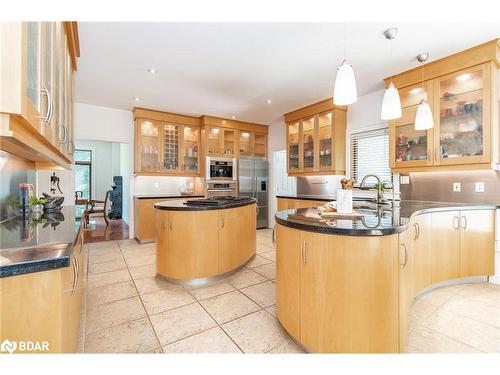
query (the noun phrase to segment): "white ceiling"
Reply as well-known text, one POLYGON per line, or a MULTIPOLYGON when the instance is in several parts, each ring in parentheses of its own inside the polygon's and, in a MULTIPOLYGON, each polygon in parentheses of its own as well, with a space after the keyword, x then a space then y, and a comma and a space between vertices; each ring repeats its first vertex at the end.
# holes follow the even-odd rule
POLYGON ((430 52, 430 61, 490 40, 500 36, 500 23, 356 23, 345 26, 338 23, 98 23, 80 22, 79 26, 81 53, 76 81, 76 101, 85 103, 130 110, 134 105, 179 113, 198 115, 205 114, 224 117, 235 115, 237 119, 269 124, 278 120, 284 113, 332 96, 336 69, 343 57, 344 35, 348 61, 354 66, 359 96, 382 88, 382 78, 418 65, 414 57, 421 52, 430 52), (397 26, 400 32, 393 44, 393 57, 390 59, 390 44, 382 35, 385 28, 397 26), (157 70, 155 76, 146 70, 151 67, 157 70), (136 103, 132 97, 140 97, 140 102, 136 103), (271 98, 271 105, 265 102, 271 98))

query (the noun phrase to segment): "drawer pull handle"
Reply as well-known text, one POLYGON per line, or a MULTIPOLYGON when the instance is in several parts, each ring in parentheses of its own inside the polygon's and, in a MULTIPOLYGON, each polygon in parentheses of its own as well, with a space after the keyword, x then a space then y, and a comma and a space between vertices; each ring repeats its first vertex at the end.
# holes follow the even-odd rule
POLYGON ((420 236, 420 228, 418 223, 414 223, 413 225, 415 229, 415 232, 414 241, 418 240, 420 236))
POLYGON ((401 242, 401 245, 404 250, 404 262, 400 265, 404 268, 406 267, 407 263, 407 259, 408 255, 407 252, 407 248, 405 242, 401 242))
POLYGON ((276 225, 273 226, 272 236, 272 240, 274 247, 276 244, 276 225))
POLYGON ((453 225, 455 230, 458 230, 459 228, 459 217, 457 216, 454 217, 454 221, 453 225))
POLYGON ((461 228, 464 230, 468 229, 467 228, 467 217, 465 216, 461 216, 460 218, 461 228))

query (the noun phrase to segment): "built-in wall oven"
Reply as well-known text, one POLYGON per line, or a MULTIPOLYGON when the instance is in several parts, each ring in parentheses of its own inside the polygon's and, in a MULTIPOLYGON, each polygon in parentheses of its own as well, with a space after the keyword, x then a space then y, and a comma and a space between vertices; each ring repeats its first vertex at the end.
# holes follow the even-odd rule
POLYGON ((237 160, 231 158, 207 157, 206 162, 206 193, 207 197, 224 196, 237 196, 237 160))

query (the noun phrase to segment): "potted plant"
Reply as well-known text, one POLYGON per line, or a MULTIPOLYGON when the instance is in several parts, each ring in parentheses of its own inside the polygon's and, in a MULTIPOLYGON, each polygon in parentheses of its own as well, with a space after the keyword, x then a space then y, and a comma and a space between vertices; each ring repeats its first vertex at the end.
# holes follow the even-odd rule
POLYGON ((32 195, 29 199, 29 204, 34 215, 40 215, 42 212, 42 208, 45 203, 47 203, 46 199, 42 197, 39 198, 34 195, 32 195))

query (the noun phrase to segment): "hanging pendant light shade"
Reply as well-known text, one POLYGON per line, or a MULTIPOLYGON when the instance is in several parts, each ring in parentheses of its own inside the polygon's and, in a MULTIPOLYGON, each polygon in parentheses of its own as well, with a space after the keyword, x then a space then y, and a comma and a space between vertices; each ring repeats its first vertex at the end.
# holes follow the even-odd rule
POLYGON ((344 59, 342 63, 337 70, 334 88, 334 93, 333 100, 335 105, 348 105, 357 102, 357 94, 356 83, 355 79, 354 72, 351 65, 344 59))
POLYGON ((400 97, 398 91, 391 81, 384 94, 381 112, 381 120, 392 120, 400 118, 402 116, 401 105, 400 97))
POLYGON ((417 107, 415 121, 415 130, 426 130, 434 127, 433 117, 431 109, 429 104, 424 98, 417 107))

